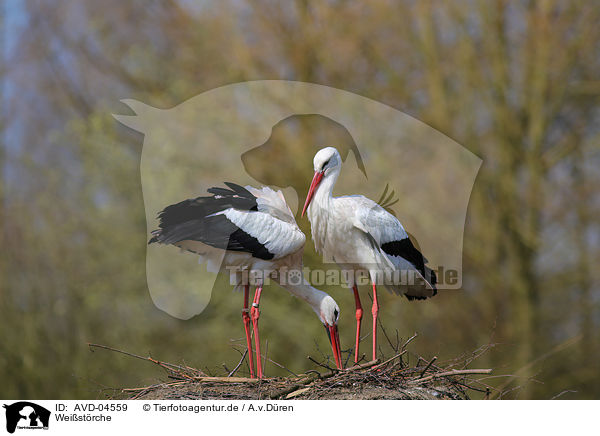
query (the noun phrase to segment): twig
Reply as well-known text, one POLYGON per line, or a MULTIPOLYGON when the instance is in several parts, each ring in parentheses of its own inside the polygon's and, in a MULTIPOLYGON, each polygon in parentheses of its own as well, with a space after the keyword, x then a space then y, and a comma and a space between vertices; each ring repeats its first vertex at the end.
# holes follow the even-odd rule
POLYGON ((488 374, 492 372, 492 369, 465 369, 461 370, 453 370, 439 373, 431 375, 426 377, 411 381, 411 383, 420 383, 432 380, 432 379, 444 377, 457 375, 478 374, 488 374))
MULTIPOLYGON (((397 353, 398 352, 397 345, 395 348, 389 337, 380 318, 377 319, 378 323, 378 324, 382 331, 388 343, 393 350, 397 353)), ((373 298, 371 293, 367 294, 371 302, 371 305, 373 302, 373 298)))
POLYGON ((262 364, 262 373, 265 374, 265 372, 266 364, 268 360, 267 355, 268 357, 268 340, 266 340, 265 343, 265 347, 264 358, 262 364))
POLYGON ((419 335, 415 332, 415 334, 411 337, 402 345, 401 349, 404 351, 408 345, 409 344, 419 335))
POLYGON ((376 365, 373 369, 378 369, 384 366, 394 360, 402 356, 406 353, 406 350, 405 350, 400 353, 385 361, 380 364, 376 365))
POLYGON ((308 387, 303 388, 299 389, 298 389, 288 394, 285 398, 286 399, 290 399, 300 395, 310 390, 312 388, 308 387))
POLYGON ((379 363, 379 359, 377 359, 361 364, 355 365, 351 367, 346 369, 345 371, 353 371, 368 368, 373 366, 379 363))
POLYGON ((201 376, 199 377, 194 377, 193 380, 199 382, 213 382, 234 383, 256 383, 261 380, 257 378, 233 377, 211 377, 201 376))
MULTIPOLYGON (((522 388, 524 387, 520 385, 507 390, 505 390, 499 391, 499 396, 496 398, 501 399, 512 392, 516 390, 524 389, 522 388)), ((492 399, 494 399, 493 397, 492 399)))
POLYGON ((306 357, 317 365, 322 367, 331 371, 334 371, 334 369, 325 364, 319 362, 310 356, 310 355, 306 357))
MULTIPOLYGON (((296 377, 298 377, 298 375, 283 365, 267 357, 265 352, 265 354, 261 356, 263 356, 265 361, 267 361, 277 366, 282 369, 283 369, 291 374, 296 377)), ((234 347, 234 349, 242 354, 238 349, 234 347)), ((243 352, 247 354, 247 349, 243 352)), ((255 354, 256 353, 256 349, 254 349, 255 354)), ((264 362, 263 364, 263 369, 264 367, 264 362)), ((248 369, 249 371, 249 367, 248 365, 248 369)))
POLYGON ((287 395, 295 391, 312 382, 321 378, 321 374, 316 371, 313 372, 316 372, 316 377, 308 376, 300 380, 296 383, 272 394, 271 393, 270 399, 276 399, 283 397, 281 396, 287 395))
POLYGON ((421 373, 419 378, 422 378, 427 371, 431 366, 437 359, 437 356, 434 356, 421 373))
POLYGON ((229 373, 227 377, 230 377, 234 375, 241 366, 247 354, 248 350, 246 349, 242 355, 242 356, 239 362, 233 370, 229 373))
POLYGON ((291 374, 296 377, 298 377, 298 374, 294 373, 294 372, 283 365, 269 358, 264 359, 267 360, 271 363, 285 370, 291 374))
POLYGON ((345 368, 348 364, 348 362, 352 356, 353 353, 354 355, 354 349, 350 349, 353 351, 349 352, 343 365, 344 365, 345 368))
MULTIPOLYGON (((364 360, 366 361, 366 355, 364 352, 360 357, 356 363, 355 361, 355 365, 358 364, 364 360)), ((351 354, 349 354, 349 357, 351 357, 351 354)), ((345 366, 347 365, 347 361, 346 360, 346 364, 345 366)), ((347 360, 349 360, 348 358, 347 360)))
POLYGON ((176 382, 164 383, 160 383, 148 386, 136 388, 126 388, 120 389, 124 392, 135 392, 148 390, 153 389, 159 387, 170 386, 174 386, 182 384, 189 383, 188 381, 178 381, 176 382))
POLYGON ((300 384, 294 384, 276 392, 270 395, 271 400, 272 399, 277 399, 281 397, 289 394, 302 387, 304 385, 300 384))
POLYGON ((394 350, 397 354, 398 350, 393 344, 387 333, 381 320, 381 318, 378 318, 378 322, 381 329, 388 343, 393 350, 394 350))
POLYGON ((579 391, 571 390, 565 390, 552 397, 551 400, 553 400, 557 399, 563 395, 567 393, 576 393, 579 391))
POLYGON ((138 398, 152 390, 150 388, 146 390, 143 390, 134 395, 131 399, 134 400, 138 399, 138 398))
POLYGON ((147 360, 154 361, 154 359, 147 357, 140 356, 132 353, 120 350, 107 346, 98 344, 88 343, 87 344, 90 348, 93 353, 93 348, 100 348, 119 353, 143 360, 147 360))
POLYGON ((148 361, 153 363, 171 372, 175 372, 182 377, 192 379, 192 377, 181 371, 187 371, 184 367, 166 362, 159 361, 151 357, 145 357, 121 350, 104 345, 98 344, 88 343, 88 348, 89 346, 92 352, 92 348, 97 348, 104 349, 122 354, 142 360, 148 361))
MULTIPOLYGON (((543 354, 525 365, 516 371, 515 374, 519 375, 527 371, 537 363, 544 360, 549 357, 576 343, 582 339, 583 335, 579 334, 557 345, 548 352, 543 354)), ((493 399, 500 398, 503 396, 502 392, 513 380, 508 380, 504 383, 498 387, 498 392, 493 399)), ((507 393, 512 391, 512 389, 507 392, 507 393)))

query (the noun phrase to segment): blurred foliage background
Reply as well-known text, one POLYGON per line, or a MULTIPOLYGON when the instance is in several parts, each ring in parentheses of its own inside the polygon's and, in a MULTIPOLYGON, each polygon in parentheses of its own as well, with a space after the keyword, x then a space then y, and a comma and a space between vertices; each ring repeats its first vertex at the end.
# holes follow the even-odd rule
MULTIPOLYGON (((484 159, 470 202, 465 235, 463 292, 444 292, 428 302, 413 304, 385 293, 380 314, 387 330, 406 338, 416 331, 421 335, 412 349, 427 358, 449 359, 490 342, 497 344, 477 364, 516 377, 489 379, 489 383, 513 389, 510 398, 598 398, 600 394, 599 348, 600 292, 597 265, 600 243, 599 101, 600 91, 600 4, 586 1, 369 1, 165 1, 6 1, 2 3, 0 17, 1 76, 0 137, 1 262, 0 303, 0 396, 4 398, 102 398, 101 388, 149 384, 164 375, 155 366, 107 352, 89 352, 87 341, 223 373, 222 362, 232 369, 241 355, 233 348, 244 344, 240 311, 242 295, 232 294, 226 276, 221 279, 206 311, 188 322, 172 318, 154 307, 147 292, 145 270, 146 233, 139 170, 143 136, 117 123, 110 115, 128 111, 118 100, 130 97, 166 109, 213 87, 246 80, 279 79, 307 81, 340 88, 383 102, 424 121, 484 159)), ((262 303, 261 337, 268 339, 268 356, 296 372, 312 367, 305 355, 330 352, 327 339, 311 310, 283 291, 266 289, 262 303)), ((354 338, 353 300, 345 289, 326 289, 340 303, 342 344, 349 346, 354 338)), ((269 364, 266 375, 284 375, 286 371, 269 364)), ((296 159, 311 163, 313 149, 296 159)), ((309 241, 306 255, 315 256, 309 241)))

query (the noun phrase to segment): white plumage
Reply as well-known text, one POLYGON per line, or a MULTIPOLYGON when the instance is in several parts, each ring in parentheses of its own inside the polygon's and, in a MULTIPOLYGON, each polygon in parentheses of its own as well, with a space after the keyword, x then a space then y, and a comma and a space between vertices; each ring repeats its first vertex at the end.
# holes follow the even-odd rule
POLYGON ((334 147, 328 147, 321 150, 315 155, 314 164, 315 175, 311 184, 304 208, 311 224, 312 236, 317 252, 323 254, 325 261, 332 261, 355 272, 349 276, 349 285, 353 288, 357 307, 357 326, 356 359, 358 359, 358 339, 362 309, 356 285, 360 275, 367 275, 373 285, 374 345, 373 358, 375 358, 376 319, 378 310, 376 284, 383 284, 389 290, 397 294, 404 294, 410 299, 422 299, 436 295, 436 277, 434 272, 424 265, 427 261, 413 245, 399 220, 378 204, 364 196, 356 195, 333 197, 332 192, 341 170, 341 157, 334 147))
POLYGON ((215 272, 228 270, 237 288, 244 288, 244 304, 243 315, 248 345, 251 372, 253 376, 252 351, 249 329, 250 312, 254 327, 257 355, 258 377, 262 376, 260 345, 257 326, 259 315, 258 307, 264 281, 269 276, 291 293, 309 304, 325 326, 331 342, 336 364, 341 368, 341 356, 337 323, 340 311, 336 302, 327 294, 311 286, 302 276, 302 256, 306 237, 299 228, 281 192, 265 187, 259 189, 249 186, 243 187, 230 183, 225 183, 230 189, 214 187, 207 191, 214 195, 191 199, 166 207, 159 215, 160 220, 159 229, 154 231, 150 243, 156 242, 174 245, 199 255, 199 262, 205 262, 209 271, 215 272), (248 309, 248 278, 258 279, 252 310, 248 309), (301 280, 293 281, 287 279, 294 273, 300 274, 301 280))

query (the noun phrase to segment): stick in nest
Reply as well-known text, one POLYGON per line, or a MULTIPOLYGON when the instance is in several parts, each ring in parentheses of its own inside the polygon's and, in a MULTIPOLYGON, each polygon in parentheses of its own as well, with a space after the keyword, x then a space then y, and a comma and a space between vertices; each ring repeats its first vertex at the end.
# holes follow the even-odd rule
POLYGON ((318 362, 317 360, 313 358, 309 355, 308 357, 307 355, 307 359, 311 360, 311 361, 319 366, 320 366, 333 372, 335 369, 330 367, 327 365, 323 363, 318 362))
POLYGON ((422 378, 417 379, 410 382, 413 383, 420 383, 432 380, 436 378, 452 376, 456 375, 477 374, 488 374, 492 372, 492 369, 464 369, 462 370, 454 370, 443 372, 438 373, 422 378))
POLYGON ((230 372, 229 373, 227 377, 231 377, 235 374, 242 364, 243 363, 248 351, 246 348, 239 362, 234 369, 230 372))
POLYGON ((406 350, 405 350, 400 353, 385 361, 380 364, 376 365, 373 369, 378 369, 383 367, 394 360, 398 358, 401 358, 406 352, 406 350))
POLYGON ((419 335, 415 332, 415 334, 411 337, 402 345, 401 350, 405 350, 408 345, 419 335))
POLYGON ((431 360, 426 366, 424 370, 421 372, 420 377, 421 379, 427 371, 437 359, 437 356, 434 356, 431 360))
MULTIPOLYGON (((111 347, 105 345, 89 343, 87 344, 91 351, 93 351, 93 348, 98 348, 107 350, 115 352, 139 359, 151 362, 174 374, 181 377, 181 378, 192 379, 198 374, 192 376, 186 373, 190 372, 189 367, 186 367, 157 360, 151 357, 145 357, 111 347)), ((196 370, 192 370, 203 375, 202 371, 196 370)))

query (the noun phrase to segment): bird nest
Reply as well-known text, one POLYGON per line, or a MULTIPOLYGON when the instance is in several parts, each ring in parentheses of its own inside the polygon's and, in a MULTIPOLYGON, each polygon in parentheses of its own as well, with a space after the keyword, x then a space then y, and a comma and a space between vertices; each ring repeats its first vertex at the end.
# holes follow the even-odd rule
POLYGON ((474 394, 479 398, 489 398, 494 388, 485 383, 485 375, 491 373, 491 369, 466 368, 492 345, 487 345, 466 355, 444 363, 437 362, 437 357, 426 360, 407 351, 406 346, 413 340, 412 336, 392 358, 381 361, 377 360, 361 363, 339 371, 308 356, 316 368, 290 377, 278 377, 258 379, 234 376, 244 357, 236 368, 225 376, 211 376, 196 368, 163 362, 150 357, 144 357, 101 345, 89 344, 90 348, 101 348, 117 352, 148 361, 163 368, 169 380, 147 386, 112 390, 108 395, 111 399, 174 400, 188 399, 271 400, 305 399, 468 399, 474 394))

